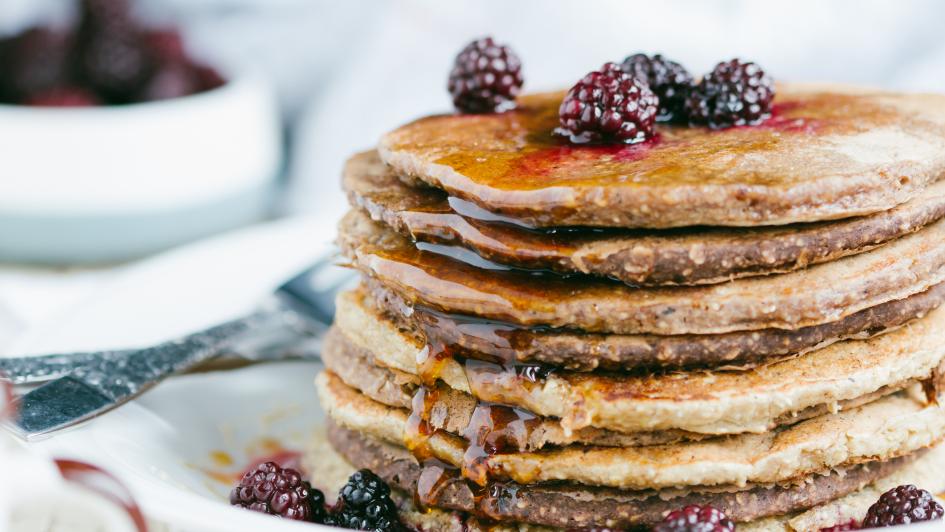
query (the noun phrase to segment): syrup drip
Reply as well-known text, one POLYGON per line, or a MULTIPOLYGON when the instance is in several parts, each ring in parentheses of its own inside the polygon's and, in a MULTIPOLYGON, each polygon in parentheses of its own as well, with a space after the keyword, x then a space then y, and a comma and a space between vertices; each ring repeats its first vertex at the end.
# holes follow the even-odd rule
POLYGON ((437 431, 430 422, 432 411, 438 399, 438 393, 436 389, 421 385, 412 399, 411 412, 406 424, 404 436, 404 442, 406 447, 421 463, 434 458, 434 453, 430 445, 430 439, 437 431))
POLYGON ((462 473, 464 477, 483 487, 487 486, 490 475, 488 457, 501 453, 523 451, 527 448, 530 432, 541 422, 534 414, 519 408, 502 405, 485 403, 477 405, 467 426, 461 434, 467 440, 468 444, 463 458, 462 473))
MULTIPOLYGON (((416 307, 408 317, 413 317, 431 345, 437 347, 430 352, 448 351, 452 357, 483 360, 507 365, 517 364, 516 353, 527 350, 531 345, 536 335, 545 333, 548 328, 538 327, 525 327, 505 322, 464 315, 444 313, 427 307, 416 307), (470 345, 464 345, 458 342, 462 339, 470 345)), ((429 356, 424 353, 424 360, 429 356)))
POLYGON ((439 495, 443 489, 452 479, 456 478, 457 472, 456 468, 450 465, 436 459, 428 459, 422 463, 422 470, 417 482, 417 489, 415 495, 415 503, 418 508, 425 509, 435 505, 439 495))

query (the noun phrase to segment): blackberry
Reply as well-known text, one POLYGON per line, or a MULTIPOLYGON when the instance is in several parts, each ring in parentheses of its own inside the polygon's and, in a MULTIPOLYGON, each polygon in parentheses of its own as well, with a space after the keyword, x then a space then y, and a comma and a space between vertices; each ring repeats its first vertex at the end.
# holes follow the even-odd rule
POLYGON ((692 505, 670 512, 662 522, 653 527, 653 532, 730 532, 735 530, 735 525, 726 515, 716 508, 709 506, 692 505))
POLYGON ((859 530, 860 527, 856 520, 850 520, 850 521, 843 523, 835 525, 831 527, 820 529, 820 532, 846 532, 850 531, 859 530))
POLYGON ((520 59, 508 46, 496 44, 490 36, 470 42, 456 57, 448 82, 448 89, 452 97, 454 105, 459 111, 469 113, 486 113, 502 111, 511 108, 523 85, 520 59))
POLYGON ((149 78, 155 68, 153 55, 146 40, 146 35, 133 18, 128 0, 83 0, 81 4, 81 16, 78 33, 78 53, 77 75, 100 94, 115 103, 128 103, 149 78))
POLYGON ((616 63, 606 63, 600 70, 590 72, 569 90, 559 108, 560 126, 555 130, 555 134, 566 137, 573 143, 580 144, 594 142, 634 143, 643 141, 655 135, 654 125, 659 103, 658 99, 646 83, 625 72, 616 63))
POLYGON ((685 120, 685 102, 693 83, 693 78, 689 72, 678 63, 667 59, 658 53, 652 57, 645 54, 639 53, 626 57, 620 67, 625 71, 640 80, 646 80, 650 88, 659 98, 659 110, 656 120, 664 122, 676 122, 685 120))
POLYGON ((84 79, 100 93, 117 103, 123 103, 129 101, 133 94, 139 90, 150 77, 154 68, 151 57, 137 32, 116 32, 94 35, 82 45, 80 67, 84 79))
POLYGON ((326 514, 323 494, 310 486, 308 482, 303 481, 299 472, 290 468, 283 468, 273 462, 266 462, 247 472, 238 486, 230 492, 230 501, 232 505, 293 520, 323 522, 326 514))
POLYGON ((863 524, 863 528, 872 528, 885 527, 941 519, 945 513, 942 506, 934 500, 930 493, 913 485, 903 485, 885 492, 869 509, 863 524))
POLYGON ((399 519, 396 505, 390 497, 390 488, 385 482, 369 470, 363 469, 352 475, 340 491, 337 507, 329 519, 330 524, 350 529, 383 532, 400 532, 405 530, 399 519))
POLYGON ((9 40, 4 51, 4 64, 3 82, 11 99, 20 100, 28 98, 38 93, 49 91, 70 82, 70 52, 73 45, 73 37, 69 32, 43 28, 32 28, 9 40))
POLYGON ((757 124, 770 116, 771 105, 775 92, 773 82, 760 66, 752 62, 743 62, 737 59, 720 63, 695 86, 691 90, 686 102, 686 110, 690 123, 708 126, 715 129, 757 124))
POLYGON ((131 7, 129 0, 82 0, 80 4, 80 32, 87 34, 126 29, 132 27, 136 27, 132 18, 131 7))

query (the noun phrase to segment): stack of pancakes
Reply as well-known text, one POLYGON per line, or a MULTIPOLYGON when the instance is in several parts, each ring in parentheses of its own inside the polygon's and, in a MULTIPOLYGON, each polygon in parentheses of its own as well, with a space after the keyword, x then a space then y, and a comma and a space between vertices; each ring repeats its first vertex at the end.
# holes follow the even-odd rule
POLYGON ((324 348, 326 371, 317 378, 318 394, 331 419, 328 442, 311 462, 317 478, 335 457, 353 467, 368 467, 405 494, 404 516, 441 520, 433 528, 489 526, 513 529, 629 528, 659 522, 668 511, 690 504, 711 504, 745 528, 810 530, 861 518, 878 494, 895 485, 913 482, 938 493, 945 485, 945 409, 937 402, 945 376, 945 180, 945 96, 892 94, 837 87, 784 85, 780 87, 772 118, 759 126, 716 130, 664 126, 654 141, 632 146, 571 146, 553 137, 561 93, 525 96, 514 111, 489 115, 440 115, 422 119, 385 135, 377 150, 356 155, 347 164, 343 182, 353 208, 340 224, 339 243, 351 265, 364 275, 361 286, 338 297, 336 322, 324 348))

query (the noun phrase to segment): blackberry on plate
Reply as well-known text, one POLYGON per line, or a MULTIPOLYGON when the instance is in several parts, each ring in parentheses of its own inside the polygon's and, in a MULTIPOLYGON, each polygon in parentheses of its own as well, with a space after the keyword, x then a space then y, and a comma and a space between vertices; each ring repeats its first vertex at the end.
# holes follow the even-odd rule
POLYGON ((383 480, 369 470, 363 469, 353 474, 339 492, 339 500, 333 513, 327 523, 350 529, 383 532, 405 531, 404 527, 399 520, 397 508, 390 496, 390 488, 383 480))
POLYGON ((247 472, 238 486, 230 492, 230 504, 272 515, 276 515, 293 520, 323 522, 325 517, 324 497, 322 493, 310 486, 308 482, 303 481, 299 472, 290 468, 283 468, 273 462, 266 462, 247 472))
POLYGON ((930 493, 913 485, 903 485, 885 492, 869 509, 863 524, 863 528, 878 528, 941 519, 945 513, 942 506, 936 502, 930 493))
POLYGON ((640 53, 626 57, 620 66, 624 71, 637 78, 647 81, 651 90, 659 97, 659 110, 656 120, 663 122, 676 122, 685 120, 685 102, 693 83, 693 77, 683 66, 658 54, 651 56, 640 53))
POLYGON ((606 63, 600 70, 590 72, 569 90, 559 108, 560 126, 555 130, 555 134, 566 137, 575 144, 611 142, 629 144, 643 141, 655 135, 654 125, 658 110, 659 100, 646 83, 623 71, 616 63, 606 63))
POLYGON ((743 62, 737 59, 720 63, 696 85, 692 89, 686 101, 686 110, 690 123, 717 128, 758 124, 770 116, 772 102, 775 92, 773 81, 760 66, 752 62, 743 62))
POLYGON ((471 113, 487 113, 506 110, 514 106, 514 101, 520 92, 523 82, 519 57, 508 46, 495 43, 491 36, 470 42, 457 56, 449 77, 448 86, 455 107, 462 112, 471 113))
POLYGON ((735 530, 735 525, 723 512, 711 506, 691 505, 671 512, 662 521, 653 528, 653 532, 729 532, 735 530))

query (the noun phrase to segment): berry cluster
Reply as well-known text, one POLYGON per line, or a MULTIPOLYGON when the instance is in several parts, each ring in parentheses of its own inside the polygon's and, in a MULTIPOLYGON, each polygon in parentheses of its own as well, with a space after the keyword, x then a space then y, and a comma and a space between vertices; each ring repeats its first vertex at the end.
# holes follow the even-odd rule
POLYGON ((36 27, 0 41, 0 102, 42 106, 88 106, 108 104, 122 104, 179 97, 216 88, 225 82, 217 72, 190 59, 184 51, 180 34, 174 29, 154 30, 141 27, 133 17, 128 0, 81 0, 77 25, 67 28, 36 27))
POLYGON ((323 493, 304 481, 298 471, 290 468, 284 468, 273 462, 266 462, 247 472, 230 494, 230 504, 244 508, 289 519, 318 523, 356 530, 365 530, 377 532, 405 532, 404 528, 399 519, 396 506, 390 496, 390 487, 369 470, 361 470, 353 474, 341 490, 337 504, 332 508, 327 507, 323 493))
POLYGON ((637 96, 640 85, 647 87, 656 101, 656 121, 683 123, 719 128, 758 124, 769 116, 774 93, 773 80, 756 64, 735 59, 720 64, 697 83, 684 67, 659 55, 634 54, 626 58, 619 67, 635 84, 612 81, 614 66, 609 63, 602 70, 592 72, 576 84, 566 95, 559 110, 560 126, 555 133, 568 137, 573 143, 596 142, 615 142, 632 143, 653 138, 652 108, 637 96), (610 103, 616 101, 625 107, 614 113, 610 103), (634 131, 634 135, 614 134, 624 128, 634 131))
MULTIPOLYGON (((653 56, 638 53, 627 57, 621 64, 607 63, 599 70, 590 72, 569 90, 559 109, 560 126, 554 132, 576 144, 609 142, 636 143, 652 138, 655 133, 654 122, 675 122, 719 128, 757 124, 769 117, 774 93, 773 81, 757 64, 736 59, 720 63, 697 83, 683 66, 658 54, 653 56)), ((457 55, 447 85, 456 109, 465 113, 483 113, 500 112, 512 108, 523 84, 520 59, 508 46, 497 44, 490 36, 470 43, 457 55)))

